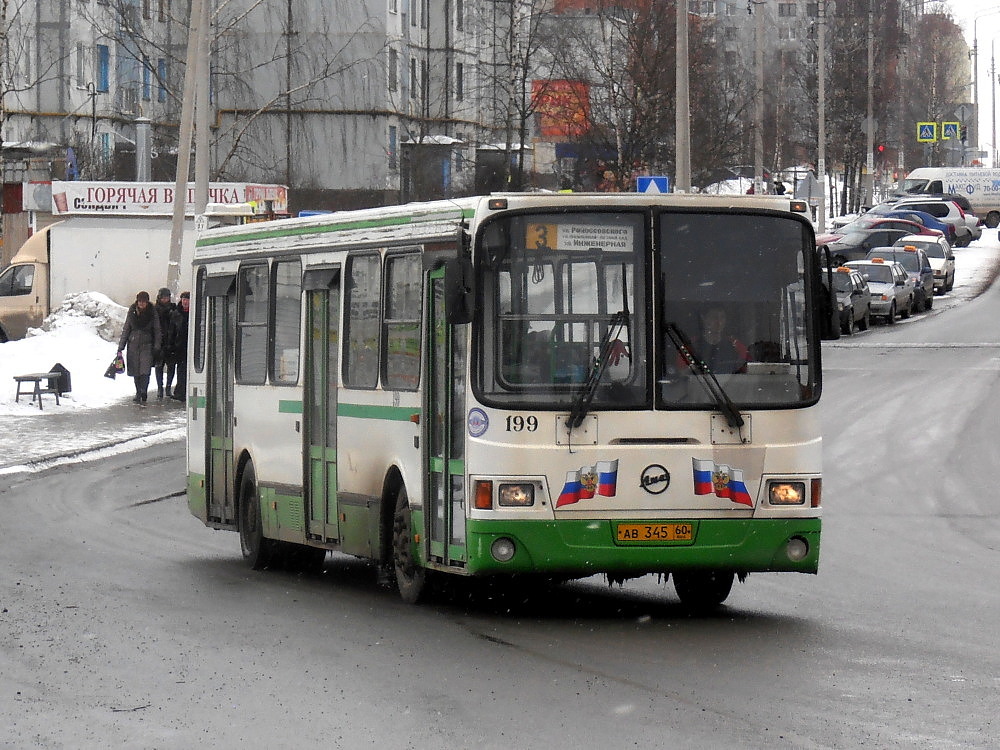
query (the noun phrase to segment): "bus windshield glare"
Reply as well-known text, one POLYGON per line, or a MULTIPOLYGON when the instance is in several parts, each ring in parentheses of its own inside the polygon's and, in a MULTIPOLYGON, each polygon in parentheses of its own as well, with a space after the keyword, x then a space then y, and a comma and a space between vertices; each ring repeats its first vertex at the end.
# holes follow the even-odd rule
POLYGON ((781 408, 813 403, 819 395, 816 363, 818 344, 810 315, 806 263, 811 262, 809 237, 802 221, 771 214, 684 212, 668 209, 652 217, 646 212, 571 212, 502 215, 485 224, 478 237, 477 262, 481 270, 482 329, 473 382, 482 401, 506 408, 577 409, 584 392, 588 409, 719 409, 719 387, 734 404, 747 408, 781 408))

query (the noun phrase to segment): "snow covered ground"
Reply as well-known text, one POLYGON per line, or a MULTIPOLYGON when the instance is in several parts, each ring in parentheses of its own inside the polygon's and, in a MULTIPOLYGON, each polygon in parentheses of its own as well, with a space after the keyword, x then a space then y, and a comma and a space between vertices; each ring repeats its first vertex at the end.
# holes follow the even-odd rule
MULTIPOLYGON (((134 395, 134 385, 131 378, 121 375, 113 380, 103 376, 116 353, 118 340, 127 309, 115 303, 103 294, 88 292, 68 296, 60 309, 47 318, 40 329, 31 329, 27 338, 0 345, 0 415, 36 415, 40 410, 23 396, 15 403, 14 375, 47 371, 58 362, 70 371, 72 392, 60 397, 60 409, 90 409, 107 406, 134 395)), ((55 403, 52 396, 43 396, 46 409, 55 403)))
POLYGON ((96 458, 184 438, 185 410, 181 404, 172 400, 150 401, 147 409, 133 404, 134 382, 124 374, 110 380, 103 374, 114 357, 126 310, 101 294, 85 293, 68 296, 61 308, 23 340, 0 344, 0 474, 39 470, 63 463, 96 458), (48 371, 57 362, 70 371, 72 389, 56 403, 53 395, 43 395, 43 410, 31 403, 30 396, 22 396, 17 404, 14 375, 48 371))

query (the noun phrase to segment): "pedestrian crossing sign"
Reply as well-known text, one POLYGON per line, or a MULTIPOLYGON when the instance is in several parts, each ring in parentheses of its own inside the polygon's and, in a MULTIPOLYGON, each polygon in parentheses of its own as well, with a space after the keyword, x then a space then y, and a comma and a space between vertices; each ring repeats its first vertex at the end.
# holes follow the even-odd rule
POLYGON ((942 122, 942 134, 941 136, 942 140, 959 139, 960 135, 960 122, 942 122))
POLYGON ((937 129, 937 122, 917 122, 917 141, 922 143, 931 142, 935 142, 938 140, 937 129))
POLYGON ((637 176, 637 192, 641 193, 664 194, 670 192, 669 182, 669 178, 665 176, 637 176))

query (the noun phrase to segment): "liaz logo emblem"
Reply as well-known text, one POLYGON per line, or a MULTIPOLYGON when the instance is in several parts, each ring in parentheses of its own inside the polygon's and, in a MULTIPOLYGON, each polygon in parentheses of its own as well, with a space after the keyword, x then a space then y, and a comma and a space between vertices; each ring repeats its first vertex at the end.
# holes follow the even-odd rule
POLYGON ((640 478, 640 486, 647 492, 651 494, 660 494, 666 490, 670 484, 670 473, 664 466, 657 464, 653 464, 646 467, 643 471, 640 478))

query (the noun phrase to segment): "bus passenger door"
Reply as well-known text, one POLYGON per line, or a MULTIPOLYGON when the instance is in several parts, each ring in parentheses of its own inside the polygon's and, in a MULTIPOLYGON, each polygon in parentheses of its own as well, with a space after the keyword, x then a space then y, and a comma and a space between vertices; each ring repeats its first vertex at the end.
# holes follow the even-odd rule
POLYGON ((206 420, 208 459, 206 463, 208 520, 223 525, 236 525, 233 453, 233 384, 232 361, 234 342, 232 327, 232 310, 236 298, 230 295, 234 277, 208 278, 206 282, 208 305, 208 339, 206 395, 207 399, 206 420))
POLYGON ((305 354, 306 378, 304 393, 305 428, 304 433, 306 465, 305 472, 307 507, 307 533, 309 538, 321 541, 336 541, 339 537, 337 501, 337 456, 338 354, 340 346, 340 274, 338 268, 308 270, 305 281, 307 317, 306 326, 307 333, 305 354))
POLYGON ((443 268, 429 273, 428 294, 428 317, 430 330, 428 338, 426 404, 424 425, 427 465, 426 505, 430 558, 445 565, 464 566, 466 559, 466 527, 464 447, 465 433, 465 396, 466 326, 450 326, 445 317, 445 286, 443 268))

